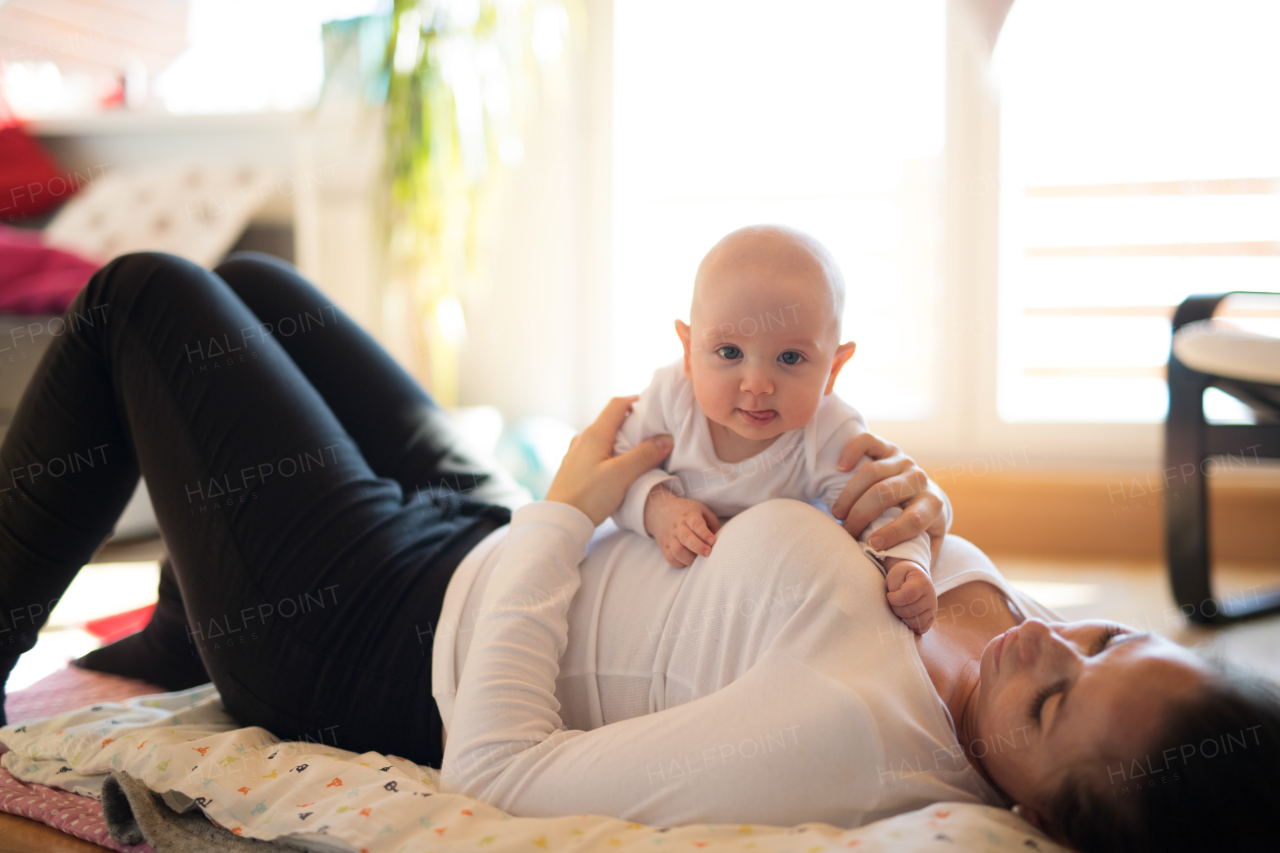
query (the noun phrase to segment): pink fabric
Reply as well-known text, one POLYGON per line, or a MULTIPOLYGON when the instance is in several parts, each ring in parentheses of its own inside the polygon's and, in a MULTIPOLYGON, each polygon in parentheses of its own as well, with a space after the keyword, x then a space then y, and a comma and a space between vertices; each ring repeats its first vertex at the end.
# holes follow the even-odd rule
POLYGON ((0 768, 0 811, 36 820, 70 835, 122 853, 155 853, 147 843, 129 846, 119 844, 110 837, 102 812, 102 806, 99 801, 41 785, 21 783, 5 769, 0 768))
POLYGON ((21 690, 8 695, 5 704, 6 717, 11 724, 26 720, 51 716, 99 702, 116 702, 142 695, 165 692, 163 689, 145 682, 84 669, 74 666, 68 666, 21 690))
MULTIPOLYGON (((146 843, 130 846, 121 845, 110 838, 99 801, 41 785, 23 783, 0 767, 0 811, 23 816, 46 824, 65 833, 122 853, 155 853, 146 843)), ((114 702, 163 690, 144 682, 69 666, 22 690, 6 697, 5 710, 11 724, 23 720, 50 716, 98 702, 114 702)))
POLYGON ((39 232, 0 225, 0 314, 62 314, 100 265, 76 255, 42 245, 39 232))

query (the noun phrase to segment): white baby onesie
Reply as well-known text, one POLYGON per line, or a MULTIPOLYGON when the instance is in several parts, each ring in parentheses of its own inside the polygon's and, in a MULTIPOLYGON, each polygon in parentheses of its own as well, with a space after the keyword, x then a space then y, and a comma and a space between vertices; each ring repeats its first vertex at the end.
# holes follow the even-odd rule
MULTIPOLYGON (((814 415, 805 426, 782 434, 763 452, 737 463, 722 463, 715 454, 707 420, 696 401, 691 381, 685 376, 682 360, 657 370, 649 387, 643 392, 617 434, 614 454, 625 452, 651 436, 666 433, 672 435, 675 446, 662 465, 644 474, 633 484, 613 519, 619 527, 644 535, 644 508, 651 489, 663 483, 675 494, 702 502, 722 520, 771 498, 795 499, 829 509, 856 470, 871 460, 864 455, 849 473, 836 468, 842 450, 851 439, 867 430, 863 416, 833 393, 824 395, 814 415)), ((865 544, 871 533, 901 515, 900 507, 889 508, 857 537, 877 565, 887 556, 912 560, 928 570, 931 556, 929 536, 925 533, 883 551, 865 544)))

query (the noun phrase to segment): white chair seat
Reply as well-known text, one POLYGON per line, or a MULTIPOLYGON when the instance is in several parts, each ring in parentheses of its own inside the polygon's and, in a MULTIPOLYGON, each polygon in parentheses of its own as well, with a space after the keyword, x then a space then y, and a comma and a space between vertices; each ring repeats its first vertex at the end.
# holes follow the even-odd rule
POLYGON ((1211 319, 1187 324, 1174 335, 1173 351, 1178 360, 1193 370, 1207 374, 1251 382, 1280 385, 1280 339, 1251 333, 1220 319, 1211 319))

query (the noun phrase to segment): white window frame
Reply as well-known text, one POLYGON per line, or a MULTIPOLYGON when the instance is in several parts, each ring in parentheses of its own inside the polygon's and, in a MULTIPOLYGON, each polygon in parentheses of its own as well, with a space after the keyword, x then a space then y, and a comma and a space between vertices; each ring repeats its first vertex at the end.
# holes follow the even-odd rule
MULTIPOLYGON (((990 73, 992 45, 969 0, 947 0, 946 153, 947 189, 943 300, 943 341, 936 414, 930 421, 871 421, 871 429, 901 446, 926 467, 983 459, 997 469, 1078 467, 1157 468, 1163 452, 1163 424, 1103 423, 1007 423, 997 417, 997 359, 1000 104, 990 73), (956 359, 949 354, 964 351, 969 356, 956 359)), ((590 329, 582 351, 593 354, 583 359, 581 423, 591 422, 609 391, 608 332, 610 322, 611 264, 612 76, 613 0, 588 0, 587 101, 585 105, 586 152, 583 305, 590 329)))

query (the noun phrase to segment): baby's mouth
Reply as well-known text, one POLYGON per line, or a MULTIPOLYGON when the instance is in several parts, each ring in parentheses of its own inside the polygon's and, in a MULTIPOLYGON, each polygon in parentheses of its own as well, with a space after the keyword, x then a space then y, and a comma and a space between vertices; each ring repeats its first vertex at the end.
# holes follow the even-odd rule
POLYGON ((772 422, 779 414, 774 410, 751 411, 739 408, 738 411, 741 416, 748 424, 756 426, 766 425, 772 422))

